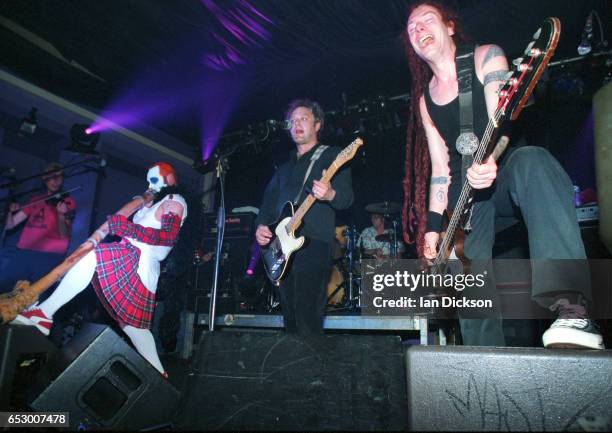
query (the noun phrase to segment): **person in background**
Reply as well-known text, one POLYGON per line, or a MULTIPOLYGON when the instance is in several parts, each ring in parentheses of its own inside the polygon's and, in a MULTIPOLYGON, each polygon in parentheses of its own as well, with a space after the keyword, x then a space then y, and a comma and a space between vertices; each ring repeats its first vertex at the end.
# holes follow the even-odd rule
POLYGON ((5 247, 0 252, 0 293, 11 291, 18 280, 27 280, 34 282, 43 276, 61 262, 66 254, 70 241, 72 226, 76 210, 76 204, 74 199, 66 194, 61 194, 63 190, 64 175, 63 168, 59 163, 54 162, 47 165, 44 170, 42 180, 46 188, 45 193, 31 198, 28 203, 21 205, 14 203, 10 204, 6 222, 6 230, 10 230, 24 224, 16 247, 5 247))

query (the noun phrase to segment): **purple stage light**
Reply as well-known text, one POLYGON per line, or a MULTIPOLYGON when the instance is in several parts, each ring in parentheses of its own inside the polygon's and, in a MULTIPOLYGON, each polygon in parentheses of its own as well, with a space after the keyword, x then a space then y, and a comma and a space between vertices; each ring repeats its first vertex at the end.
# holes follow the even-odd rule
POLYGON ((204 64, 216 70, 230 69, 237 65, 246 63, 240 51, 241 48, 261 47, 261 42, 270 41, 270 32, 265 28, 265 24, 273 24, 273 21, 266 16, 247 1, 243 0, 232 7, 221 8, 214 0, 201 0, 203 5, 210 11, 219 24, 220 29, 228 35, 222 36, 215 31, 213 35, 221 45, 221 53, 212 54, 207 52, 204 57, 204 64))
POLYGON ((254 241, 251 247, 251 257, 249 261, 249 263, 246 270, 246 274, 250 276, 253 275, 256 267, 261 255, 261 248, 257 241, 254 241))
POLYGON ((234 110, 245 83, 244 78, 238 74, 223 71, 223 73, 209 73, 208 78, 202 91, 201 120, 201 144, 202 160, 207 161, 213 154, 216 148, 220 137, 231 114, 234 110))
POLYGON ((85 133, 88 135, 89 135, 93 132, 91 128, 92 127, 89 127, 85 129, 85 133))
POLYGON ((213 155, 226 124, 235 108, 246 81, 243 75, 249 73, 245 69, 236 67, 247 64, 250 48, 263 46, 263 42, 270 39, 269 27, 273 22, 247 1, 225 2, 221 0, 201 0, 201 4, 208 10, 214 21, 213 27, 208 30, 213 37, 214 49, 206 52, 202 58, 202 48, 194 38, 185 39, 162 64, 144 64, 134 74, 132 79, 104 110, 99 118, 88 127, 91 133, 120 128, 137 128, 143 124, 169 124, 175 120, 183 124, 195 114, 201 119, 200 141, 202 156, 205 160, 213 155))

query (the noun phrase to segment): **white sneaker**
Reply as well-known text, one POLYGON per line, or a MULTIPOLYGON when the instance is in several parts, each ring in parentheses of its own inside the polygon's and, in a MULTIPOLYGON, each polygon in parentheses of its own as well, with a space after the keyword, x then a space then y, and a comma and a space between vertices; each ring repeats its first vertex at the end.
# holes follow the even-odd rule
POLYGON ((586 317, 586 310, 584 306, 580 305, 571 304, 565 299, 561 299, 551 306, 551 310, 559 310, 558 318, 542 336, 543 345, 547 348, 564 348, 587 349, 604 349, 603 340, 602 336, 596 324, 586 317))
POLYGON ((48 318, 42 311, 41 309, 36 306, 34 306, 21 312, 10 324, 15 324, 29 326, 34 326, 41 332, 46 336, 48 336, 52 327, 53 322, 52 318, 48 318))

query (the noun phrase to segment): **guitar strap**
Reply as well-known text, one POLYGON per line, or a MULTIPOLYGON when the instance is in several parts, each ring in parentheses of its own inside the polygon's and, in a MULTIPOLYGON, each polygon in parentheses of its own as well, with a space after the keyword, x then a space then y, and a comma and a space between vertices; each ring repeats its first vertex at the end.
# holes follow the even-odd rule
MULTIPOLYGON (((465 182, 467 169, 473 164, 473 155, 478 145, 478 139, 474 133, 473 107, 472 98, 472 84, 473 76, 472 71, 474 62, 473 58, 474 50, 472 46, 458 46, 456 52, 456 69, 458 84, 458 88, 460 133, 456 145, 457 149, 462 156, 461 181, 462 186, 465 182)), ((464 226, 465 231, 471 230, 471 224, 472 206, 471 207, 464 226)))
POLYGON ((316 161, 317 161, 326 149, 330 146, 322 145, 317 148, 313 154, 310 159, 310 163, 304 177, 302 185, 295 198, 293 202, 297 204, 301 196, 306 182, 309 176, 316 161))

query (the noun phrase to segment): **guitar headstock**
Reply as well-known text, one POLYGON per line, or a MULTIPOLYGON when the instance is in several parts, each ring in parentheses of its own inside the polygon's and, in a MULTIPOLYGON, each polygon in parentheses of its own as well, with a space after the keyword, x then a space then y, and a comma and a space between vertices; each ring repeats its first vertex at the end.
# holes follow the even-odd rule
POLYGON ((358 137, 340 152, 338 154, 334 162, 339 166, 343 164, 352 159, 355 155, 359 147, 363 145, 363 140, 358 137))
POLYGON ((524 52, 524 56, 514 61, 516 68, 500 90, 499 97, 498 109, 512 120, 517 118, 525 105, 534 88, 554 53, 559 40, 561 25, 559 18, 552 17, 546 19, 533 36, 533 40, 528 45, 524 52))

